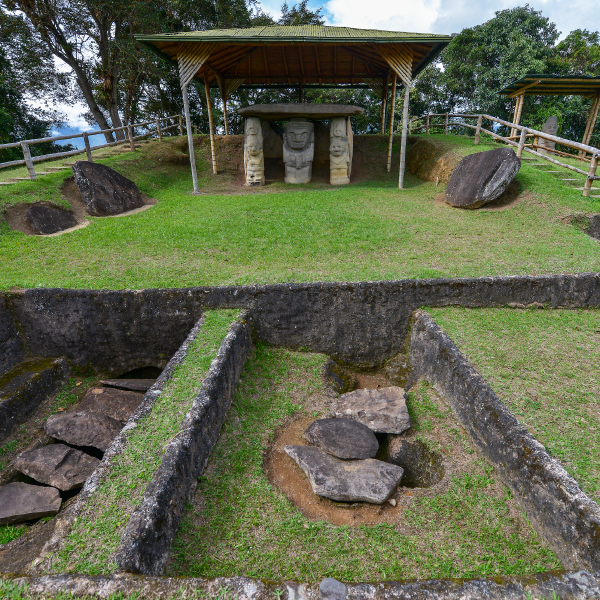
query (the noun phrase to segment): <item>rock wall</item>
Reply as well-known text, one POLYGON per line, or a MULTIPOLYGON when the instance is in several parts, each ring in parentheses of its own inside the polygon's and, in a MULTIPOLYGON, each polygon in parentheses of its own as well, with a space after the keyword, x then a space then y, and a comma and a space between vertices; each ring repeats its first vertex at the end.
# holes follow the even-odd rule
POLYGON ((0 377, 21 361, 24 356, 24 348, 23 343, 19 335, 8 303, 5 297, 0 294, 0 377))

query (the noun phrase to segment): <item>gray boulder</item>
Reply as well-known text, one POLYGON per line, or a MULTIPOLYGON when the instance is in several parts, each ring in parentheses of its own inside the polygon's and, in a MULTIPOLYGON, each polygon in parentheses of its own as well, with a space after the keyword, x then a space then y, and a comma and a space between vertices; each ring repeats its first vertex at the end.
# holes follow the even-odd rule
POLYGON ((345 418, 323 419, 315 421, 305 431, 304 436, 310 443, 320 448, 326 452, 341 459, 359 459, 374 458, 379 448, 379 444, 375 435, 368 427, 354 420, 345 418))
POLYGON ((21 453, 17 458, 14 464, 16 469, 39 482, 53 486, 63 491, 68 491, 82 486, 101 461, 96 458, 63 444, 51 444, 32 450, 21 453))
POLYGON ((332 500, 354 502, 361 501, 377 504, 383 504, 392 494, 402 478, 403 471, 401 467, 373 459, 357 460, 342 460, 332 456, 315 447, 309 446, 285 446, 284 450, 300 467, 306 474, 314 493, 332 500))
POLYGON ((34 204, 27 209, 25 217, 32 231, 37 234, 46 235, 56 233, 73 227, 77 225, 77 221, 73 214, 69 212, 56 207, 38 204, 34 204))
POLYGON ((119 433, 123 426, 121 422, 102 414, 87 412, 68 412, 51 416, 44 425, 45 432, 50 436, 76 446, 90 446, 104 451, 108 449, 113 440, 119 433))
POLYGON ((11 524, 54 515, 58 513, 62 502, 57 488, 32 485, 20 482, 14 482, 0 487, 0 524, 11 524))
POLYGON ((338 399, 334 412, 336 418, 343 417, 353 419, 365 425, 373 431, 383 433, 390 433, 397 434, 401 433, 410 427, 410 418, 406 404, 406 394, 402 387, 394 387, 371 389, 361 389, 341 395, 338 399))
POLYGON ((144 206, 144 202, 136 184, 105 165, 83 161, 79 161, 72 167, 75 182, 79 189, 83 200, 90 215, 97 216, 105 216, 119 214, 144 206))
POLYGON ((453 206, 470 209, 476 209, 496 199, 503 193, 519 172, 521 162, 512 149, 508 148, 500 148, 484 152, 472 154, 462 159, 452 172, 445 194, 445 200, 453 206))
POLYGON ((92 388, 87 391, 79 407, 79 411, 103 414, 116 420, 124 424, 139 405, 144 397, 143 393, 123 390, 107 387, 101 388, 92 388))
POLYGON ((336 579, 330 578, 326 578, 321 581, 319 588, 321 600, 347 600, 347 589, 345 585, 336 579))
POLYGON ((100 383, 105 386, 119 389, 142 392, 148 391, 156 381, 156 379, 111 379, 109 380, 100 380, 100 383))

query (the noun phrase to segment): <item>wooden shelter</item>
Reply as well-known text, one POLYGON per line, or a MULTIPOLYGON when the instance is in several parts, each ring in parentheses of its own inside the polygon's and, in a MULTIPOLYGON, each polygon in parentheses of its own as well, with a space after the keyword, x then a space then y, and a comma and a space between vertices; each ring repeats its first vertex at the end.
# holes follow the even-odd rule
MULTIPOLYGON (((595 77, 580 75, 554 75, 528 74, 503 89, 498 93, 509 98, 516 98, 516 103, 513 120, 514 124, 519 125, 522 112, 525 95, 536 96, 545 96, 549 95, 564 96, 578 95, 593 99, 583 138, 582 144, 589 145, 600 108, 600 77, 595 77)), ((511 137, 516 130, 511 130, 511 137)))
POLYGON ((214 144, 214 128, 210 100, 211 88, 218 88, 224 107, 227 134, 226 103, 231 94, 241 86, 250 88, 293 87, 298 88, 301 102, 303 89, 309 87, 369 87, 382 99, 382 128, 384 127, 388 90, 391 86, 391 115, 389 121, 388 167, 390 171, 395 98, 398 79, 405 91, 399 188, 403 187, 409 92, 411 83, 415 76, 432 61, 451 40, 450 36, 313 25, 294 26, 265 26, 243 29, 212 30, 150 35, 137 35, 136 39, 178 67, 183 95, 194 188, 198 190, 192 143, 187 86, 195 79, 202 82, 208 100, 213 171, 217 173, 216 154, 214 144))

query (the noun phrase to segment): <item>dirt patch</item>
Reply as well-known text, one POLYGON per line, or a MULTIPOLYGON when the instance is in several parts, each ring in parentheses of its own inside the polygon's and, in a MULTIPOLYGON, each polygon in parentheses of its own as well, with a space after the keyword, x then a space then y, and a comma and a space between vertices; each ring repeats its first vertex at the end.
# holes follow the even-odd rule
POLYGON ((21 203, 10 206, 6 209, 5 216, 7 223, 12 230, 21 232, 27 235, 46 237, 51 237, 60 235, 71 232, 84 227, 90 223, 86 219, 79 219, 74 210, 73 214, 78 223, 77 225, 52 234, 42 235, 35 232, 30 226, 26 217, 27 210, 34 205, 55 208, 61 210, 65 210, 49 202, 44 201, 33 203, 21 203))
POLYGON ((464 156, 450 143, 425 139, 418 139, 409 149, 407 153, 406 164, 407 169, 413 174, 423 180, 436 182, 447 183, 453 170, 464 156))
MULTIPOLYGON (((523 191, 517 181, 512 181, 503 194, 494 201, 474 210, 479 211, 500 211, 509 209, 522 202, 532 200, 534 197, 532 193, 528 191, 523 191)), ((442 206, 454 210, 468 210, 458 207, 453 207, 445 201, 445 192, 439 192, 434 198, 434 204, 442 206)))

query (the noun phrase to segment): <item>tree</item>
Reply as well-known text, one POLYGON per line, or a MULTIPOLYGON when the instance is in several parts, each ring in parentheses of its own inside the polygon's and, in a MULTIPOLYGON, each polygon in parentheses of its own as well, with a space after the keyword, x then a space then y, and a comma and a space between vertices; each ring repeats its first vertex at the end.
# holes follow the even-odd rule
POLYGON ((300 0, 302 1, 295 5, 290 9, 288 6, 287 2, 284 2, 281 8, 282 15, 278 22, 281 25, 324 25, 324 19, 321 14, 322 8, 312 11, 307 6, 309 0, 300 0))

